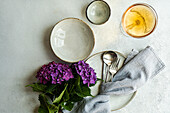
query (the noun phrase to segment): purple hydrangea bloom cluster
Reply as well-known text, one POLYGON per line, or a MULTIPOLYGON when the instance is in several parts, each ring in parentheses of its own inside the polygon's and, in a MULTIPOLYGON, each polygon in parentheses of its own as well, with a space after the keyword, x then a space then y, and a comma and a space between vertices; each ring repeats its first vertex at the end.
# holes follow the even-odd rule
POLYGON ((46 65, 43 65, 39 71, 37 73, 36 78, 41 82, 39 83, 48 84, 46 83, 58 84, 56 83, 60 84, 64 81, 68 81, 70 78, 74 78, 74 76, 73 76, 71 68, 67 65, 66 64, 56 63, 53 61, 46 65))
POLYGON ((95 84, 96 79, 97 81, 96 72, 95 74, 94 69, 89 66, 89 64, 88 64, 83 61, 79 61, 79 62, 74 64, 73 66, 76 70, 76 71, 81 77, 83 81, 83 84, 88 84, 88 86, 91 84, 95 84))

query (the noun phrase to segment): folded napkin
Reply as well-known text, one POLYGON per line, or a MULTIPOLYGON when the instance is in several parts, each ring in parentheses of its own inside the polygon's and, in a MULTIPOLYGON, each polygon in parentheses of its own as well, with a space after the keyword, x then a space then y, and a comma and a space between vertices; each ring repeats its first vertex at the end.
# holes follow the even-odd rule
POLYGON ((143 50, 139 52, 134 50, 130 53, 125 61, 124 66, 117 72, 112 80, 112 82, 104 83, 101 84, 100 89, 100 94, 95 97, 91 98, 87 98, 78 103, 76 103, 72 111, 66 111, 65 109, 64 113, 109 113, 111 112, 109 103, 109 99, 111 94, 120 95, 129 94, 134 92, 139 88, 145 84, 148 80, 152 78, 160 72, 165 66, 163 62, 158 58, 153 49, 149 46, 143 50))

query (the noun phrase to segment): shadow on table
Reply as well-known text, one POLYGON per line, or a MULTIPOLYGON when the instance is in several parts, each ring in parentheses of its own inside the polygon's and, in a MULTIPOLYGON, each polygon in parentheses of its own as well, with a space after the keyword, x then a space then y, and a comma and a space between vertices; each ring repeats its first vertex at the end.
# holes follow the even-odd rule
MULTIPOLYGON (((38 97, 39 93, 35 92, 34 93, 31 87, 24 87, 25 92, 27 93, 25 94, 29 96, 29 101, 28 99, 30 105, 31 104, 35 105, 35 108, 33 108, 33 113, 38 113, 39 103, 37 103, 38 101, 38 97), (37 96, 34 96, 35 95, 37 96)), ((33 74, 28 75, 24 83, 24 86, 28 85, 29 84, 35 83, 37 81, 36 76, 35 78, 37 71, 40 69, 39 68, 35 69, 32 73, 33 74)))
POLYGON ((34 113, 38 113, 39 106, 36 106, 33 112, 34 113))
POLYGON ((89 4, 88 2, 87 4, 85 4, 82 8, 81 13, 82 17, 87 19, 86 16, 86 9, 89 4))

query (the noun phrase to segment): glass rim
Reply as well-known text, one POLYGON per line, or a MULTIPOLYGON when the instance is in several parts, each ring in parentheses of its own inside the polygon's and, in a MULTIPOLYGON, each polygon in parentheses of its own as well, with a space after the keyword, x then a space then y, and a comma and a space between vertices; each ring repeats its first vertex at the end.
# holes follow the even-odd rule
POLYGON ((155 9, 150 5, 145 3, 136 3, 127 8, 125 12, 123 13, 121 21, 121 25, 124 31, 130 36, 134 38, 143 38, 151 34, 155 29, 157 25, 158 21, 158 16, 155 9), (128 33, 124 25, 123 26, 124 18, 125 16, 128 11, 135 6, 139 6, 138 5, 146 6, 147 7, 152 11, 154 15, 155 23, 153 29, 145 35, 139 36, 132 35, 131 33, 128 33))

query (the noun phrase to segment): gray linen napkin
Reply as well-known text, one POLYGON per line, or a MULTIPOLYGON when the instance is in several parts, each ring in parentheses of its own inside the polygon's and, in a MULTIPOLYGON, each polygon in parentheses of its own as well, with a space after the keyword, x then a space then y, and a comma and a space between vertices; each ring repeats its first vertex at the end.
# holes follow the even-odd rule
POLYGON ((109 102, 110 94, 120 95, 129 94, 134 92, 140 87, 144 85, 148 80, 152 78, 160 72, 165 66, 163 62, 158 58, 153 49, 149 46, 140 52, 133 50, 128 56, 125 62, 123 67, 118 71, 112 80, 112 82, 104 83, 101 84, 100 89, 100 94, 93 98, 87 98, 80 102, 75 104, 75 105, 72 111, 66 111, 65 109, 64 113, 109 113, 111 112, 109 102))

